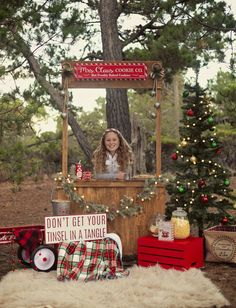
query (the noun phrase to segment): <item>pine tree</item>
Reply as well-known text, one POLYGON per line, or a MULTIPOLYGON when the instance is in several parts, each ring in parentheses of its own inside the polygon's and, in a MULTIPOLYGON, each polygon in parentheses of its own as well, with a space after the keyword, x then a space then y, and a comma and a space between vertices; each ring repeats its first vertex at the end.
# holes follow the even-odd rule
POLYGON ((176 152, 171 155, 176 164, 176 174, 174 179, 170 181, 166 186, 170 199, 167 204, 166 211, 167 218, 170 218, 173 211, 179 207, 183 207, 188 214, 190 224, 199 226, 199 236, 202 236, 203 230, 211 226, 222 224, 231 224, 235 223, 235 218, 230 210, 234 210, 235 206, 233 202, 232 190, 230 187, 230 171, 222 166, 219 159, 220 154, 223 149, 216 135, 215 130, 214 115, 212 109, 212 102, 210 97, 197 85, 194 87, 187 86, 183 94, 183 116, 180 127, 180 143, 177 148, 176 152))

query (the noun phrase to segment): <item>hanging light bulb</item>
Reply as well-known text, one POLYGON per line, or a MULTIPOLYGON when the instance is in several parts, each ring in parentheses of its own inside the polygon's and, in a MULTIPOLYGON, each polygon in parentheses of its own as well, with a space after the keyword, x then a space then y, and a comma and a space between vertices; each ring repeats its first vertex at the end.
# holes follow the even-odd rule
POLYGON ((61 114, 62 119, 65 119, 67 117, 67 113, 64 112, 62 113, 61 114))
POLYGON ((154 119, 155 117, 156 119, 156 113, 152 112, 149 112, 149 116, 154 119))
POLYGON ((155 102, 154 105, 154 106, 157 110, 160 106, 160 102, 155 102))

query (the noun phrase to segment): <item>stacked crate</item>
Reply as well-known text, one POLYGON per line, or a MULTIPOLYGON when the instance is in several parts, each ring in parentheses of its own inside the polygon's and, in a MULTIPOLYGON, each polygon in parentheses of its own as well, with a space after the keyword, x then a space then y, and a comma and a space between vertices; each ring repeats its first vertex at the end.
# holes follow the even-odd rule
POLYGON ((190 237, 184 240, 165 241, 161 241, 154 237, 150 236, 140 237, 138 240, 138 265, 147 267, 148 266, 152 266, 158 263, 161 267, 166 268, 172 268, 180 270, 188 269, 193 267, 196 268, 200 268, 204 266, 203 238, 195 237, 190 237))

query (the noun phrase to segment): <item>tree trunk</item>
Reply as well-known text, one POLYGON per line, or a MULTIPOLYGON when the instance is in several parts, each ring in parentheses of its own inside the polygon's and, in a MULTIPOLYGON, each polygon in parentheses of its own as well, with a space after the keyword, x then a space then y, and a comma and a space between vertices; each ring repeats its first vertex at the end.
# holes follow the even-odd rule
POLYGON ((70 111, 68 114, 68 122, 77 141, 87 158, 89 162, 91 162, 92 156, 92 149, 84 133, 74 116, 70 111))
POLYGON ((132 175, 143 174, 147 173, 146 165, 146 161, 147 141, 147 137, 137 118, 133 113, 131 116, 131 120, 132 126, 131 124, 132 130, 132 141, 131 145, 133 152, 133 160, 132 175))
MULTIPOLYGON (((118 5, 116 0, 100 0, 99 11, 100 18, 101 32, 103 51, 103 56, 104 60, 109 61, 122 61, 122 45, 118 33, 117 21, 118 17, 118 5)), ((126 89, 106 89, 106 111, 107 127, 113 127, 119 130, 130 144, 131 141, 131 127, 128 102, 127 91, 126 89)))

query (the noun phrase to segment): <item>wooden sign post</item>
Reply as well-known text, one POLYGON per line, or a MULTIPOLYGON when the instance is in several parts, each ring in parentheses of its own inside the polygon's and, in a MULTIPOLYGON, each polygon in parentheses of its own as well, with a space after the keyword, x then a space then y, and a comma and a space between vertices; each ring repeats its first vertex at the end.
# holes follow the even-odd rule
POLYGON ((68 82, 67 77, 64 82, 64 99, 62 116, 63 120, 62 133, 62 174, 65 178, 67 176, 68 172, 68 82))
POLYGON ((156 103, 155 101, 156 113, 156 176, 162 175, 161 174, 161 96, 162 84, 162 80, 156 80, 155 89, 156 103))
MULTIPOLYGON (((122 61, 118 62, 112 61, 108 62, 100 61, 92 62, 94 61, 62 61, 63 77, 62 81, 63 83, 64 89, 73 88, 115 88, 138 89, 143 88, 155 90, 156 100, 156 174, 158 177, 161 173, 161 95, 162 85, 163 69, 161 63, 156 61, 144 61, 140 62, 136 61, 122 61)), ((62 172, 65 177, 67 171, 67 150, 67 132, 68 118, 63 120, 63 139, 62 172)), ((66 114, 68 113, 66 109, 66 114)))

